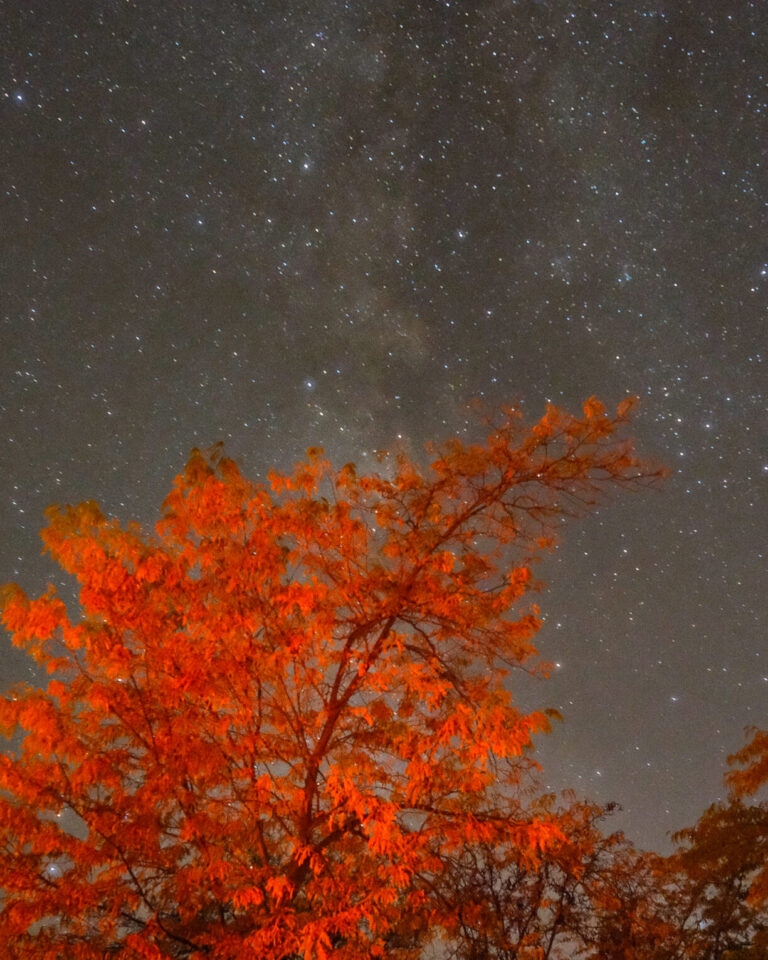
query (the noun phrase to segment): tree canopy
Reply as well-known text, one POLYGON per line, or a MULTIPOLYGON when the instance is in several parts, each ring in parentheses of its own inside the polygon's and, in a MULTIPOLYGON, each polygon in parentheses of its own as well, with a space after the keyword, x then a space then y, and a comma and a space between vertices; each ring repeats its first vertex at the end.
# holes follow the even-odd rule
MULTIPOLYGON (((512 668, 545 673, 532 641, 541 621, 529 597, 534 556, 550 547, 563 518, 584 513, 610 487, 648 484, 663 472, 638 460, 629 441, 616 434, 629 415, 629 400, 612 417, 592 398, 577 417, 550 406, 540 422, 526 428, 519 412, 508 408, 486 424, 487 439, 474 445, 455 439, 431 450, 431 465, 424 469, 401 454, 383 458, 379 473, 361 474, 350 464, 335 470, 316 448, 289 474, 272 473, 268 484, 252 483, 220 451, 194 452, 166 499, 154 534, 105 517, 94 502, 49 508, 44 547, 79 584, 82 615, 71 617, 53 587, 34 600, 13 584, 4 589, 3 620, 13 639, 52 674, 45 690, 19 683, 0 702, 0 730, 7 736, 23 733, 20 747, 0 757, 0 953, 6 958, 213 958, 363 957, 408 950, 403 929, 457 930, 462 915, 439 879, 471 849, 512 851, 517 870, 554 849, 563 891, 571 883, 561 816, 543 804, 531 812, 520 800, 534 736, 549 727, 546 712, 521 712, 505 681, 512 668)), ((595 814, 579 819, 585 832, 595 814)))

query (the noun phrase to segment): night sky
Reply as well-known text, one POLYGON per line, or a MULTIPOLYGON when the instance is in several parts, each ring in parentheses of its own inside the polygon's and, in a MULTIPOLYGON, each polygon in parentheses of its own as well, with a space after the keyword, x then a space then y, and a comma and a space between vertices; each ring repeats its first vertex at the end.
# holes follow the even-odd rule
MULTIPOLYGON (((106 512, 150 526, 191 448, 220 440, 254 480, 296 461, 310 444, 322 444, 334 462, 373 463, 372 451, 397 439, 416 456, 426 440, 466 434, 473 396, 492 404, 520 401, 534 420, 549 401, 575 410, 592 393, 613 405, 628 393, 642 397, 634 429, 642 450, 672 468, 661 491, 620 497, 566 531, 561 548, 535 572, 550 584, 538 600, 545 618, 538 648, 558 665, 551 680, 518 689, 525 704, 560 707, 565 720, 540 747, 545 784, 624 806, 616 821, 639 844, 664 850, 666 832, 692 823, 721 790, 726 755, 741 746, 745 724, 768 724, 766 589, 768 194, 768 3, 739 0, 676 0, 664 3, 546 0, 285 0, 203 3, 0 1, 0 323, 0 581, 15 580, 36 596, 50 579, 72 597, 69 582, 40 551, 39 532, 49 503, 97 499, 106 512)), ((2 641, 0 687, 31 674, 27 658, 2 641)))

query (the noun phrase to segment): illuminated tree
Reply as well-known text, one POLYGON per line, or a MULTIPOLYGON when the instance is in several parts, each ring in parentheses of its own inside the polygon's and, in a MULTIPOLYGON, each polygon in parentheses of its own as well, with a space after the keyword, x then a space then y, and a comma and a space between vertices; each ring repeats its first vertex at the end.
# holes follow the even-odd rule
POLYGON ((290 476, 271 474, 269 487, 248 482, 229 459, 195 451, 166 501, 155 535, 105 518, 93 502, 50 510, 43 540, 48 551, 79 583, 83 618, 73 622, 53 589, 34 601, 13 585, 5 589, 3 621, 15 640, 54 676, 44 691, 20 683, 0 703, 0 729, 8 736, 24 731, 22 747, 0 761, 0 954, 5 958, 212 958, 361 957, 396 952, 405 921, 437 930, 449 914, 433 883, 450 855, 474 843, 510 845, 532 857, 562 837, 554 816, 521 817, 514 794, 528 766, 533 735, 548 728, 544 712, 520 713, 504 683, 510 668, 538 671, 532 639, 539 625, 535 607, 521 605, 532 585, 529 561, 549 544, 560 519, 583 512, 606 487, 644 483, 661 475, 636 460, 629 445, 614 438, 631 405, 623 403, 614 419, 591 399, 578 419, 553 408, 529 430, 515 411, 504 410, 481 445, 451 441, 432 451, 433 463, 424 473, 403 456, 386 459, 382 475, 358 475, 352 464, 334 471, 315 448, 290 476))

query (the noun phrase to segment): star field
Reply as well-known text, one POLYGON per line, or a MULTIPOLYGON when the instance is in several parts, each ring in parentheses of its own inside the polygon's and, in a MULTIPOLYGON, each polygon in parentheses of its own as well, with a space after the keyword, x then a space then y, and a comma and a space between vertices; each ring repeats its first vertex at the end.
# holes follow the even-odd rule
MULTIPOLYGON (((560 707, 565 720, 540 747, 545 782, 624 806, 617 821, 639 844, 664 849, 666 832, 690 824, 720 793, 725 756, 740 746, 745 724, 768 724, 765 563, 768 466, 766 146, 768 7, 747 0, 577 3, 558 0, 236 2, 205 6, 108 0, 98 5, 30 2, 6 10, 0 45, 0 221, 3 225, 0 265, 0 581, 15 579, 32 594, 67 580, 38 551, 46 505, 94 498, 110 513, 149 524, 190 449, 220 440, 254 479, 294 462, 309 444, 322 444, 334 461, 365 463, 396 438, 416 455, 425 441, 471 430, 468 401, 522 402, 533 419, 548 400, 575 410, 592 393, 612 404, 630 393, 643 400, 634 426, 641 450, 669 465, 672 476, 661 492, 620 498, 566 531, 560 548, 536 571, 549 585, 539 602, 546 619, 538 641, 543 656, 556 663, 551 680, 518 690, 522 702, 560 707)), ((0 657, 1 685, 29 674, 26 658, 5 646, 0 657)))

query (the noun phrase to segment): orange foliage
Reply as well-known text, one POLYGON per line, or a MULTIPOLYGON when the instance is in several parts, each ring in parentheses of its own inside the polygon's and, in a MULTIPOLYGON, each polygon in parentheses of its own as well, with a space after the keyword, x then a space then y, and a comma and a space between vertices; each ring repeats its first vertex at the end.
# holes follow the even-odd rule
POLYGON ((735 796, 742 798, 756 794, 768 781, 768 732, 752 726, 747 732, 750 737, 748 743, 737 752, 727 759, 730 766, 743 768, 730 770, 726 776, 726 783, 735 796))
POLYGON ((629 406, 610 419, 597 401, 589 400, 580 419, 553 408, 529 431, 514 410, 505 410, 483 444, 468 446, 457 439, 438 449, 426 474, 402 456, 391 459, 390 475, 359 475, 351 464, 335 471, 314 448, 291 476, 271 475, 271 487, 252 484, 226 459, 195 451, 168 497, 154 536, 105 518, 94 503, 51 508, 43 538, 48 552, 79 581, 83 618, 73 623, 54 591, 30 601, 17 586, 5 588, 3 621, 15 641, 56 676, 44 691, 19 684, 0 703, 0 731, 26 733, 18 753, 0 758, 0 954, 5 958, 102 958, 118 948, 122 958, 362 957, 381 954, 390 931, 409 916, 434 927, 445 921, 445 905, 430 892, 446 856, 468 844, 512 843, 531 858, 561 837, 553 817, 520 818, 511 797, 530 761, 524 754, 548 723, 545 713, 521 714, 503 683, 510 667, 538 670, 532 639, 540 624, 534 607, 519 607, 531 587, 530 560, 550 545, 553 520, 582 512, 607 485, 642 483, 661 474, 644 467, 614 435, 629 406))
MULTIPOLYGON (((768 783, 768 732, 753 726, 746 731, 750 739, 739 751, 728 757, 728 763, 733 768, 725 775, 725 781, 738 809, 739 801, 756 794, 768 783)), ((752 878, 751 887, 749 896, 752 903, 763 907, 768 906, 768 858, 763 844, 761 847, 762 861, 759 869, 752 878)), ((766 834, 766 821, 763 817, 763 838, 766 834)), ((764 813, 766 805, 762 804, 760 808, 764 813)))

